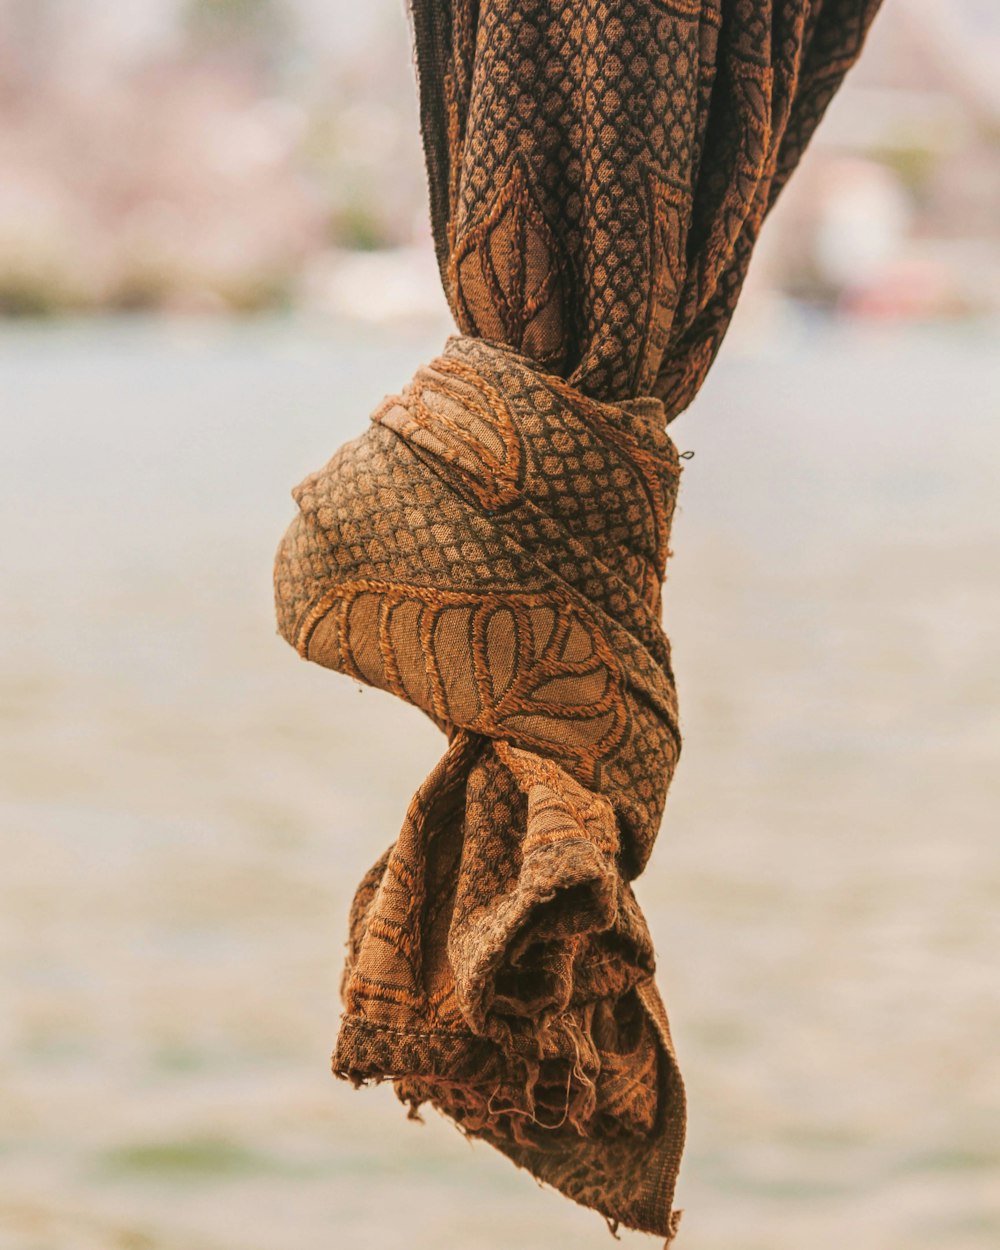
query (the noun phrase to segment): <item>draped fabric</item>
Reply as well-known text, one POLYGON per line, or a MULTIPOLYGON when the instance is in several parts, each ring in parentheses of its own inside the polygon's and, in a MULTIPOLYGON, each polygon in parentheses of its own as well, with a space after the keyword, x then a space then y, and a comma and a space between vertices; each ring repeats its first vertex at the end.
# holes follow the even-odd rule
POLYGON ((615 1222, 672 1238, 678 1222, 672 1203, 685 1132, 685 1096, 655 975, 652 941, 631 886, 650 856, 681 744, 669 645, 660 625, 660 599, 681 464, 665 428, 698 391, 730 321, 761 223, 861 45, 879 0, 412 0, 432 221, 443 283, 460 332, 404 389, 379 405, 367 430, 294 491, 299 510, 278 551, 274 576, 280 633, 306 658, 393 693, 423 709, 448 736, 447 752, 413 797, 398 837, 361 882, 352 909, 334 1071, 356 1083, 389 1078, 412 1112, 428 1102, 563 1193, 615 1222))

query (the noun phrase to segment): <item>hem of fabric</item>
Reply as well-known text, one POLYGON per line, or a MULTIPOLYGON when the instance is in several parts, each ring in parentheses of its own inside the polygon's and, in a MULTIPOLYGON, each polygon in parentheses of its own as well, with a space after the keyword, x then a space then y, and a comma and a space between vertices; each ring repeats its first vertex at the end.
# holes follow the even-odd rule
MULTIPOLYGON (((541 1182, 601 1214, 613 1231, 618 1225, 665 1238, 667 1248, 676 1236, 682 1213, 671 1206, 684 1142, 685 1097, 662 1002, 652 978, 637 985, 638 996, 654 1027, 659 1044, 660 1106, 656 1124, 650 1134, 598 1139, 566 1134, 553 1135, 550 1143, 518 1143, 490 1131, 459 1128, 467 1137, 483 1139, 541 1182), (592 1167, 634 1167, 640 1155, 644 1194, 637 1195, 629 1211, 599 1201, 599 1193, 561 1184, 562 1165, 569 1157, 593 1154, 592 1167)), ((394 1027, 347 1014, 343 1018, 332 1062, 333 1073, 357 1086, 386 1080, 411 1079, 484 1085, 495 1079, 499 1088, 504 1072, 509 1074, 510 1056, 491 1040, 459 1028, 394 1027)), ((410 1101, 410 1118, 419 1118, 416 1106, 410 1101)), ((403 1101, 409 1101, 401 1091, 396 1090, 403 1101)))

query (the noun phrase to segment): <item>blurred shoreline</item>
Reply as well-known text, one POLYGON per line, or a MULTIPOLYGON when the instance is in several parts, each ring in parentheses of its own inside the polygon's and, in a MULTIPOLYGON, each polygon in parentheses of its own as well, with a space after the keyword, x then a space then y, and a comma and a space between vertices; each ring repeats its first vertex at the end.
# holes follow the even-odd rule
MULTIPOLYGON (((99 6, 95 0, 3 0, 0 20, 0 317, 162 310, 236 315, 281 309, 423 315, 439 286, 431 254, 413 72, 402 0, 376 0, 362 8, 310 0, 151 0, 143 6, 99 6)), ((842 314, 901 320, 989 315, 1000 310, 1000 136, 1000 15, 981 0, 895 0, 878 17, 863 58, 834 102, 805 160, 767 225, 750 274, 756 287, 842 314)))

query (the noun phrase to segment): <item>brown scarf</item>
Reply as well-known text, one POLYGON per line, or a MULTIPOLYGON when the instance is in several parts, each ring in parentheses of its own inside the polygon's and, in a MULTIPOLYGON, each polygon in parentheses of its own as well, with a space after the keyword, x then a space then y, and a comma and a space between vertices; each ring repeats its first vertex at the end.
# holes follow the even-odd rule
POLYGON ((461 335, 374 414, 370 428, 294 491, 299 510, 281 545, 274 570, 280 632, 304 656, 419 705, 449 736, 448 751, 414 796, 397 840, 363 879, 354 901, 334 1071, 357 1082, 388 1077, 413 1111, 426 1100, 570 1197, 627 1226, 673 1237, 679 1217, 671 1207, 685 1130, 684 1092, 658 990, 650 935, 629 883, 647 864, 680 746, 669 646, 660 626, 660 599, 680 463, 664 428, 697 393, 729 323, 760 225, 861 44, 879 0, 412 0, 434 230, 443 280, 461 335))

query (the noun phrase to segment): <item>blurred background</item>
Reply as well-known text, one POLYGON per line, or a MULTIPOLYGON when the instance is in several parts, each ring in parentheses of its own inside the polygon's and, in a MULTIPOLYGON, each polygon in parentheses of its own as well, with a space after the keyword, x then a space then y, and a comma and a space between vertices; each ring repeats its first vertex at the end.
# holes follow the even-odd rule
MULTIPOLYGON (((410 707, 302 662, 274 634, 269 567, 297 482, 363 426, 373 405, 438 349, 449 326, 431 249, 403 0, 142 0, 0 0, 0 852, 0 1247, 4 1250, 325 1250, 330 1247, 585 1250, 611 1244, 602 1220, 553 1195, 431 1114, 414 1126, 386 1087, 356 1092, 329 1077, 347 908, 357 880, 395 835, 408 798, 443 749, 437 731, 410 707)), ((656 854, 637 891, 650 919, 692 1111, 679 1250, 994 1250, 1000 1243, 1000 630, 1000 10, 992 0, 887 0, 866 52, 764 233, 739 316, 702 396, 672 429, 689 451, 665 604, 679 680, 686 746, 656 854)))

